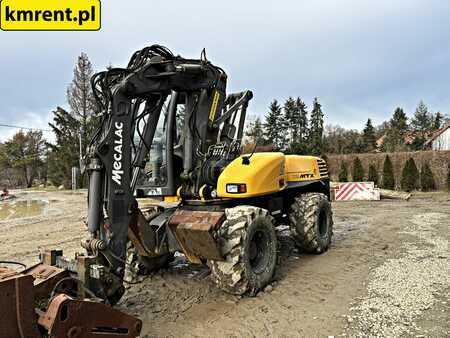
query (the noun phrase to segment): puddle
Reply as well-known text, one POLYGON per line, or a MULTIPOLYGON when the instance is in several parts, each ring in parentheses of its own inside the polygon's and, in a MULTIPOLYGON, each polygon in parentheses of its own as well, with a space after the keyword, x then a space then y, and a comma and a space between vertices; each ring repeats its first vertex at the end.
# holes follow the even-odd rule
POLYGON ((0 202, 0 221, 2 220, 17 219, 21 218, 37 216, 43 214, 48 206, 48 202, 41 200, 21 200, 17 201, 6 201, 0 202))

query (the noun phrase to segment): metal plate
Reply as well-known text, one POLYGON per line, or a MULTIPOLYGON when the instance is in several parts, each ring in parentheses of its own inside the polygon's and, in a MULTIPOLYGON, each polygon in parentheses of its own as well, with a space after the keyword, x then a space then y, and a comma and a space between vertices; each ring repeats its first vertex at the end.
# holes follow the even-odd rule
POLYGON ((187 210, 176 210, 169 221, 169 225, 176 237, 185 254, 191 262, 200 263, 202 259, 222 260, 223 259, 214 237, 214 231, 221 225, 225 218, 224 212, 195 211, 187 210))
POLYGON ((29 275, 19 275, 0 282, 0 337, 5 338, 39 338, 41 335, 38 330, 36 314, 34 310, 34 302, 33 277, 29 275))
POLYGON ((129 315, 125 314, 106 305, 98 302, 74 300, 66 295, 60 294, 53 299, 46 312, 39 317, 38 323, 47 330, 50 338, 58 338, 62 337, 73 338, 135 338, 139 336, 142 326, 142 321, 129 315))
POLYGON ((69 276, 69 272, 65 270, 61 269, 57 267, 44 264, 38 264, 24 271, 23 274, 32 276, 34 280, 34 294, 35 300, 43 299, 44 298, 48 298, 50 294, 55 286, 60 280, 69 276))

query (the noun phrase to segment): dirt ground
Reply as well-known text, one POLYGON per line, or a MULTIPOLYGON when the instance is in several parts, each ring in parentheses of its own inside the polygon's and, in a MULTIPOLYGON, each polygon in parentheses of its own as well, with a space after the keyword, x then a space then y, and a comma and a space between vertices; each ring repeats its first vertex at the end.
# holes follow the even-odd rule
MULTIPOLYGON (((334 219, 334 236, 330 250, 322 255, 308 255, 298 252, 294 247, 288 231, 282 227, 278 232, 281 245, 279 266, 273 284, 253 298, 232 296, 217 290, 209 277, 209 270, 204 267, 187 264, 183 256, 178 256, 170 267, 144 279, 142 283, 130 287, 118 307, 141 317, 144 323, 142 337, 325 337, 329 336, 440 337, 450 336, 449 306, 450 302, 450 264, 448 247, 450 216, 450 195, 442 193, 417 194, 409 201, 345 202, 333 203, 334 219)), ((2 206, 0 225, 0 260, 19 260, 28 264, 35 263, 39 248, 57 247, 64 249, 66 255, 71 255, 80 250, 79 243, 84 234, 84 221, 86 206, 85 193, 53 192, 33 192, 19 195, 21 200, 45 200, 36 214, 26 215, 5 212, 8 206, 2 206)))

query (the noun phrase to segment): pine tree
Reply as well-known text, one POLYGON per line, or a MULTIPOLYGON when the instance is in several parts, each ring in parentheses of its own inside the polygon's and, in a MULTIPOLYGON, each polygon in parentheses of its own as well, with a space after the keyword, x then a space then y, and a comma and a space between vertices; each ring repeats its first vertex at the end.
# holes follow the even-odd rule
POLYGON ((414 131, 419 132, 424 132, 428 130, 432 127, 433 123, 433 118, 431 114, 429 112, 427 107, 424 103, 423 101, 420 101, 417 107, 413 117, 411 121, 411 127, 414 131))
POLYGON ((295 101, 295 108, 292 115, 290 123, 295 124, 296 127, 293 133, 293 141, 291 144, 291 153, 302 154, 307 154, 309 149, 308 148, 308 124, 307 107, 305 103, 298 97, 295 101))
POLYGON ((277 100, 273 100, 269 107, 269 112, 266 114, 265 119, 264 127, 265 131, 265 137, 273 146, 274 150, 279 151, 284 150, 286 141, 285 121, 282 115, 282 110, 277 100))
POLYGON ((384 162, 383 166, 382 187, 385 189, 395 189, 395 180, 392 162, 391 161, 388 155, 387 155, 384 162))
POLYGON ((403 109, 398 107, 394 112, 393 116, 389 122, 389 127, 387 131, 385 140, 384 144, 384 148, 388 151, 394 152, 400 150, 404 147, 404 138, 408 130, 407 118, 405 113, 404 113, 403 109))
POLYGON ((248 129, 245 134, 250 140, 250 142, 256 145, 264 145, 265 142, 264 137, 264 131, 262 123, 260 118, 258 117, 257 116, 256 120, 249 125, 248 129))
POLYGON ((352 176, 353 183, 354 182, 360 182, 364 181, 364 170, 360 159, 358 158, 360 157, 355 157, 353 161, 352 176))
POLYGON ((433 128, 434 120, 433 116, 428 112, 427 106, 421 100, 417 107, 413 117, 411 121, 411 126, 412 130, 416 132, 415 138, 413 143, 411 147, 414 150, 419 150, 423 149, 424 144, 426 140, 426 132, 433 128))
POLYGON ((288 149, 291 149, 293 144, 295 141, 297 137, 298 133, 298 127, 296 119, 298 114, 297 113, 297 108, 295 104, 295 100, 291 97, 289 97, 285 102, 283 107, 284 115, 284 120, 286 121, 287 127, 286 129, 288 132, 287 140, 288 144, 288 149))
POLYGON ((401 175, 401 189, 405 191, 409 191, 413 190, 409 187, 411 179, 411 177, 410 179, 411 173, 410 163, 409 158, 404 164, 401 175))
POLYGON ((441 128, 443 123, 444 117, 440 112, 437 112, 433 117, 432 129, 435 130, 439 129, 441 128))
POLYGON ((298 133, 299 142, 303 144, 307 142, 308 130, 308 118, 307 107, 305 103, 298 97, 297 97, 296 101, 296 105, 298 114, 298 118, 299 134, 298 133))
POLYGON ((407 191, 412 191, 417 189, 418 188, 419 178, 419 173, 416 165, 413 158, 409 158, 405 163, 403 169, 402 168, 401 186, 402 190, 407 191))
POLYGON ((55 144, 49 144, 51 151, 49 155, 49 178, 52 183, 58 186, 62 184, 67 187, 70 187, 71 181, 71 171, 73 166, 78 166, 79 162, 79 136, 78 132, 80 127, 80 121, 76 119, 73 115, 60 107, 58 107, 53 113, 53 123, 49 123, 50 128, 51 127, 56 138, 55 144))
POLYGON ((426 141, 426 137, 422 134, 416 134, 411 144, 409 144, 409 149, 413 151, 419 151, 424 149, 424 144, 426 141))
POLYGON ((363 131, 363 135, 364 149, 365 152, 369 152, 375 149, 376 147, 376 143, 375 128, 373 127, 371 119, 368 119, 365 127, 363 131))
POLYGON ((376 168, 374 164, 370 164, 369 166, 368 175, 368 180, 369 182, 373 182, 376 187, 378 184, 378 173, 376 168))
POLYGON ((343 160, 341 163, 341 166, 338 178, 339 180, 339 182, 348 182, 348 169, 347 165, 343 160))
POLYGON ((310 123, 309 138, 310 150, 312 154, 319 155, 323 152, 323 131, 324 115, 321 108, 321 104, 319 102, 317 96, 313 103, 313 107, 311 112, 310 123))
POLYGON ((412 172, 414 176, 414 180, 411 181, 414 182, 413 188, 416 190, 420 188, 420 173, 415 162, 413 158, 410 158, 410 162, 411 172, 412 172))
POLYGON ((421 190, 424 191, 428 191, 435 190, 435 182, 433 174, 430 167, 429 167, 428 163, 426 163, 422 165, 420 173, 420 182, 421 190))

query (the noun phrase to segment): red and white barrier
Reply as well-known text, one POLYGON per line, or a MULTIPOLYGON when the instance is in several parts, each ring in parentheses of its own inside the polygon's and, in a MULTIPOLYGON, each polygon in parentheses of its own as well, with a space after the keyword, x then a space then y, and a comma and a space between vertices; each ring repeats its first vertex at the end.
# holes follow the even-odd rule
POLYGON ((335 192, 335 200, 338 201, 364 200, 380 200, 380 190, 376 189, 373 182, 351 182, 345 183, 340 184, 338 188, 335 192))

